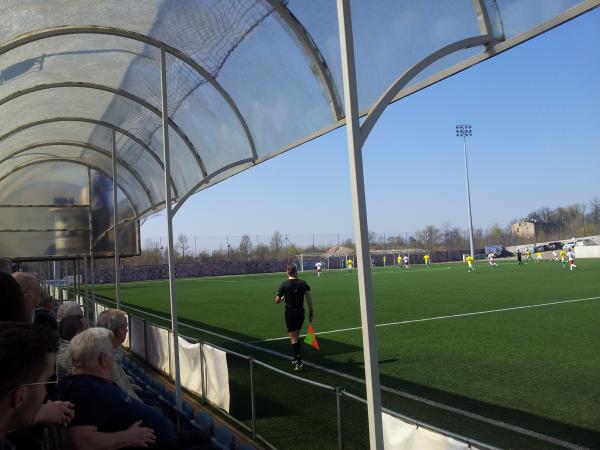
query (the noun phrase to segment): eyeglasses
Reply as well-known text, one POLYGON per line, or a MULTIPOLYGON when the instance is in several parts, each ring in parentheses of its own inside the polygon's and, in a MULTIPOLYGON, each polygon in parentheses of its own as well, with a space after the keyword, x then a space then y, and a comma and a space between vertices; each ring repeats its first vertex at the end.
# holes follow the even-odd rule
POLYGON ((46 385, 57 384, 58 382, 58 380, 54 380, 54 381, 42 382, 28 383, 24 383, 20 385, 22 386, 31 386, 42 385, 46 385))

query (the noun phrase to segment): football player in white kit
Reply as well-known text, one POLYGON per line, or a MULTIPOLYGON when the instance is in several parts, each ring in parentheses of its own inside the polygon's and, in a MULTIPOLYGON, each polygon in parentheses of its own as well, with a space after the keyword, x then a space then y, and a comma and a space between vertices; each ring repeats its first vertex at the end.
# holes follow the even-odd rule
POLYGON ((320 277, 322 271, 323 263, 320 261, 318 261, 315 265, 318 277, 320 277))
POLYGON ((575 265, 575 254, 572 248, 570 248, 567 254, 568 262, 569 266, 569 270, 571 271, 578 266, 575 265))
POLYGON ((495 254, 492 252, 490 252, 488 256, 488 260, 490 265, 496 267, 497 267, 496 258, 495 254))

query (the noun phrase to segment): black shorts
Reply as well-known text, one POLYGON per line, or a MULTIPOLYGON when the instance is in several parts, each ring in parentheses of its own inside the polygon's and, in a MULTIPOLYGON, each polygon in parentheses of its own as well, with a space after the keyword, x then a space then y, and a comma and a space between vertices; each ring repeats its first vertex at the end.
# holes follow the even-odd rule
POLYGON ((289 332, 297 331, 301 329, 305 318, 305 313, 304 309, 290 309, 285 311, 285 320, 288 333, 289 332))

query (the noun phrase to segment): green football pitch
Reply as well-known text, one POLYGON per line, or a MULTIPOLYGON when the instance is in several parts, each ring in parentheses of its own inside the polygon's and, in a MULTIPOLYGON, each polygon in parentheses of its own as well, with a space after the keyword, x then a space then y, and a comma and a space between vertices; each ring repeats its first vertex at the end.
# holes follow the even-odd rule
MULTIPOLYGON (((377 343, 383 406, 429 424, 503 448, 562 448, 568 443, 600 449, 600 260, 577 260, 578 268, 572 272, 549 260, 520 267, 515 262, 499 260, 499 267, 476 263, 476 272, 470 274, 463 263, 412 266, 408 271, 392 267, 374 268, 372 276, 377 343)), ((281 273, 177 280, 177 304, 182 333, 249 355, 285 370, 290 370, 290 346, 284 327, 283 306, 273 303, 278 285, 286 278, 281 273)), ((364 398, 364 371, 357 274, 331 269, 318 278, 313 271, 300 274, 310 285, 315 307, 314 325, 321 351, 303 344, 303 358, 309 363, 300 376, 339 387, 364 398)), ((258 431, 281 448, 313 447, 336 448, 335 399, 318 390, 264 369, 256 375, 258 431)), ((169 291, 167 281, 125 283, 120 288, 123 303, 163 317, 169 315, 169 291)), ((366 448, 366 409, 345 399, 344 416, 345 448, 366 448)), ((233 415, 247 422, 248 409, 246 390, 247 364, 229 359, 233 415), (243 399, 236 398, 235 391, 244 392, 243 399)), ((96 293, 111 298, 113 286, 97 286, 96 293)), ((163 326, 168 323, 153 316, 145 317, 163 326)))

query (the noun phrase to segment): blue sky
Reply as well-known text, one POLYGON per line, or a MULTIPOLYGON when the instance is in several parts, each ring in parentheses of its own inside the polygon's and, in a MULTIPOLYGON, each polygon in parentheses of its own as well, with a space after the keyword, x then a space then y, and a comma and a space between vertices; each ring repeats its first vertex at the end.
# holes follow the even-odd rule
MULTIPOLYGON (((600 10, 597 9, 554 30, 388 107, 370 135, 364 148, 364 165, 369 229, 381 233, 413 232, 430 224, 467 228, 466 197, 462 141, 455 137, 455 124, 471 123, 474 136, 468 140, 469 162, 474 226, 484 228, 496 223, 503 225, 541 206, 556 207, 578 202, 587 202, 600 193, 600 10)), ((294 235, 353 233, 353 227, 345 128, 341 128, 225 181, 190 198, 175 217, 173 232, 199 236, 269 235, 275 230, 294 235)), ((165 217, 161 214, 142 225, 142 240, 166 235, 165 217)))

